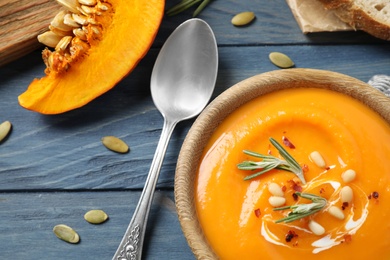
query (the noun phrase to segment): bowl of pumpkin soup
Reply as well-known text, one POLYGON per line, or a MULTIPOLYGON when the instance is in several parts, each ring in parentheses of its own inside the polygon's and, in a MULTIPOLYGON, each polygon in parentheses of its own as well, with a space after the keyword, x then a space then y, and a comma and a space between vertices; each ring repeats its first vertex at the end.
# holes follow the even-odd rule
POLYGON ((236 84, 214 99, 195 121, 184 141, 178 160, 175 179, 175 197, 178 216, 184 234, 192 251, 197 259, 317 259, 368 259, 373 256, 379 259, 390 259, 390 126, 390 99, 364 82, 343 74, 328 71, 309 69, 290 69, 273 71, 257 75, 236 84))

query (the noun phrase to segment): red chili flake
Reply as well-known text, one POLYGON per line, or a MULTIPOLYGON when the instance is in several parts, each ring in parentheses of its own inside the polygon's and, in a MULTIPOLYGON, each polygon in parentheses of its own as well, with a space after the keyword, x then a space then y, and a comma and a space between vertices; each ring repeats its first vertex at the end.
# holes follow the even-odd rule
POLYGON ((261 213, 260 209, 256 209, 255 211, 254 209, 254 212, 257 218, 259 218, 261 214, 261 213))
POLYGON ((289 230, 285 237, 286 242, 291 242, 291 241, 294 237, 298 237, 298 236, 293 230, 289 230))
POLYGON ((349 204, 348 202, 343 202, 342 206, 342 210, 346 210, 344 209, 346 208, 350 205, 349 204))
POLYGON ((303 187, 297 184, 294 184, 293 186, 293 190, 298 192, 302 192, 303 189, 301 188, 303 187))
POLYGON ((306 164, 304 164, 300 167, 302 167, 303 172, 308 172, 309 170, 309 166, 306 164))
POLYGON ((370 193, 368 196, 369 201, 370 199, 371 201, 372 196, 370 193))
POLYGON ((292 194, 294 200, 297 201, 298 199, 298 195, 295 193, 292 194))
POLYGON ((352 235, 348 234, 344 235, 344 240, 346 243, 350 243, 352 240, 352 235))
POLYGON ((379 197, 379 193, 375 191, 373 193, 372 191, 372 196, 374 199, 378 199, 379 197))
POLYGON ((284 192, 288 189, 287 188, 284 184, 281 189, 282 189, 283 193, 284 192))
POLYGON ((295 191, 300 192, 302 191, 302 187, 296 182, 292 179, 287 181, 289 182, 287 183, 290 183, 290 187, 295 191))
POLYGON ((294 149, 295 149, 294 143, 293 145, 288 138, 284 136, 283 135, 282 140, 284 145, 289 148, 294 149))
POLYGON ((326 190, 322 187, 320 190, 320 194, 324 193, 325 191, 326 190))

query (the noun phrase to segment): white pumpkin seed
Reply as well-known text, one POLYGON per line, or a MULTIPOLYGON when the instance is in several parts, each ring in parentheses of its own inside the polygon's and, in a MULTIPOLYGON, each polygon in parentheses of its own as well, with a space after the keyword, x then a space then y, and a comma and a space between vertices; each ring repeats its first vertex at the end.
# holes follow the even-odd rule
POLYGON ((79 236, 76 231, 75 231, 70 227, 66 225, 62 224, 58 224, 60 225, 56 225, 53 229, 54 234, 59 238, 69 243, 75 244, 79 242, 80 240, 79 236))
POLYGON ((91 210, 86 213, 85 212, 84 218, 86 221, 92 224, 100 224, 104 222, 108 219, 108 215, 102 210, 91 210))
POLYGON ((57 0, 57 2, 68 10, 72 12, 73 13, 79 13, 78 8, 80 5, 78 1, 76 0, 57 0))
POLYGON ((242 12, 237 14, 232 18, 231 23, 235 26, 244 26, 250 23, 255 19, 255 15, 254 12, 242 12))
POLYGON ((79 3, 83 5, 92 6, 96 5, 97 3, 97 1, 95 0, 78 0, 79 3))
POLYGON ((282 53, 278 52, 272 52, 269 54, 269 58, 272 63, 277 66, 281 68, 290 68, 294 66, 295 65, 293 61, 286 55, 282 53))
POLYGON ((114 136, 106 136, 102 138, 102 142, 105 147, 115 152, 120 153, 127 153, 129 150, 129 148, 127 144, 122 140, 114 136))
POLYGON ((0 124, 0 142, 10 133, 12 126, 10 122, 8 121, 4 121, 4 122, 0 124))
POLYGON ((47 31, 37 36, 38 41, 43 44, 49 47, 55 48, 56 46, 60 41, 63 37, 64 36, 59 35, 52 31, 47 31))

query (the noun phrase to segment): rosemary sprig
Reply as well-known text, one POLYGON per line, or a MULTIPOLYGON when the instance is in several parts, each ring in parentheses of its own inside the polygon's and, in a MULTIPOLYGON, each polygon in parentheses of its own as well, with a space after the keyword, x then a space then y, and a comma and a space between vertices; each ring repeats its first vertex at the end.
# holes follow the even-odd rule
POLYGON ((178 14, 188 9, 194 5, 200 3, 200 4, 196 9, 193 14, 193 17, 195 17, 213 0, 182 0, 182 1, 174 6, 168 10, 166 14, 169 16, 173 16, 178 14))
POLYGON ((260 169, 260 171, 248 176, 243 179, 248 180, 254 178, 267 172, 273 169, 278 169, 288 171, 294 173, 301 180, 302 184, 306 184, 306 181, 304 177, 302 168, 290 154, 274 139, 270 137, 271 144, 277 149, 280 154, 284 159, 284 161, 274 156, 270 155, 265 155, 257 153, 252 151, 244 150, 243 152, 248 155, 262 159, 262 161, 254 162, 256 161, 245 161, 237 165, 238 169, 245 170, 256 170, 260 169))
POLYGON ((291 209, 291 213, 288 213, 287 217, 275 221, 275 223, 279 223, 283 222, 288 223, 306 217, 315 213, 323 209, 327 204, 327 200, 324 198, 313 194, 296 192, 295 194, 303 198, 308 199, 312 201, 312 203, 306 204, 300 204, 275 208, 274 211, 278 211, 282 210, 291 209))

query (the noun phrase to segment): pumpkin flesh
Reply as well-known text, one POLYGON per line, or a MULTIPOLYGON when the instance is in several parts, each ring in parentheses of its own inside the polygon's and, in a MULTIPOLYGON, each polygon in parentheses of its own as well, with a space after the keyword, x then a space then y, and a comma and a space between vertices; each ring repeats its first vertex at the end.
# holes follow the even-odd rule
POLYGON ((103 34, 101 39, 92 43, 85 56, 78 61, 72 63, 68 70, 61 73, 52 72, 40 79, 34 79, 26 91, 19 96, 19 102, 22 107, 44 114, 57 114, 81 107, 114 87, 120 80, 131 72, 145 55, 151 46, 156 35, 163 15, 164 1, 160 0, 146 1, 139 0, 135 1, 109 0, 114 14, 109 19, 100 21, 103 25, 103 34))

